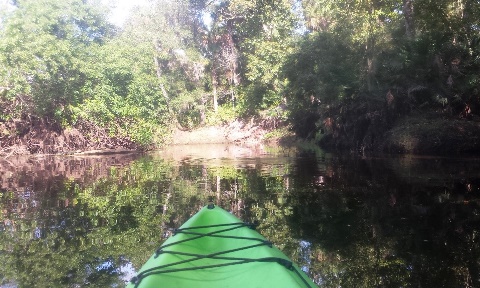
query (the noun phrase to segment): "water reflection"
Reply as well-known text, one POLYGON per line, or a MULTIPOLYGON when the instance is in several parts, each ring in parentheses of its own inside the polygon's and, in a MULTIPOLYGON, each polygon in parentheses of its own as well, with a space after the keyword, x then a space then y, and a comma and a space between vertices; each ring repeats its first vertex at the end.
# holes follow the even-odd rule
POLYGON ((416 158, 411 157, 363 159, 281 149, 271 150, 262 149, 249 151, 238 147, 214 146, 190 148, 183 146, 149 155, 112 156, 95 158, 67 158, 47 157, 43 159, 1 161, 0 196, 0 264, 0 286, 33 287, 121 287, 172 232, 213 197, 218 204, 247 221, 259 223, 258 230, 286 253, 322 287, 479 287, 480 161, 471 159, 416 158))

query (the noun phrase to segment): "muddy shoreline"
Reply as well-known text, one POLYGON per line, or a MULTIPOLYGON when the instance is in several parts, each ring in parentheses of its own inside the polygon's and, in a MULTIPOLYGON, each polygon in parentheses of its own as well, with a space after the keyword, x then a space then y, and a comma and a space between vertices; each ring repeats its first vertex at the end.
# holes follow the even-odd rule
MULTIPOLYGON (((388 128, 380 121, 354 121, 347 127, 332 128, 314 142, 323 149, 336 152, 361 154, 368 153, 406 154, 452 156, 462 154, 480 154, 480 119, 447 119, 440 117, 431 117, 423 115, 409 115, 388 128)), ((0 157, 5 158, 24 155, 75 155, 82 156, 139 153, 160 148, 146 149, 125 138, 109 136, 109 132, 85 122, 63 130, 56 122, 32 117, 24 119, 18 119, 0 123, 0 157)), ((219 144, 230 144, 253 147, 264 144, 277 144, 289 146, 302 141, 291 133, 284 122, 279 126, 273 126, 258 120, 236 120, 225 125, 207 126, 187 131, 175 129, 166 145, 219 144), (279 128, 284 132, 272 138, 270 134, 279 128)))
POLYGON ((26 155, 47 155, 96 154, 126 153, 140 150, 139 146, 125 137, 112 137, 107 130, 87 122, 81 122, 72 127, 62 128, 58 122, 48 118, 41 118, 29 115, 18 119, 14 119, 0 123, 0 156, 7 158, 11 156, 26 155))
MULTIPOLYGON (((7 158, 12 156, 31 155, 100 155, 134 153, 155 149, 155 147, 141 147, 127 138, 109 136, 108 131, 88 123, 81 123, 75 126, 64 129, 54 121, 33 117, 16 119, 0 123, 0 157, 7 158)), ((226 125, 202 127, 191 131, 174 130, 167 144, 172 145, 203 144, 238 144, 250 146, 260 145, 266 141, 264 136, 271 131, 271 127, 266 127, 257 121, 244 121, 236 120, 226 125)), ((269 139, 270 143, 279 139, 269 139)))

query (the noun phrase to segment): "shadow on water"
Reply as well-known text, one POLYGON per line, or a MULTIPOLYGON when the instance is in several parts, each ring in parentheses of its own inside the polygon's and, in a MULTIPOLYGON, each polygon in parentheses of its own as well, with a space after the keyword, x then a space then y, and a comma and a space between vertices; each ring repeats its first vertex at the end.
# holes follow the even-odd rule
POLYGON ((408 157, 385 159, 343 159, 339 157, 333 157, 327 161, 326 169, 307 169, 302 171, 303 177, 314 179, 309 187, 300 184, 297 189, 292 222, 299 226, 299 236, 313 244, 309 249, 314 251, 310 256, 318 261, 311 261, 317 282, 327 287, 478 287, 479 283, 480 248, 478 242, 480 223, 480 162, 476 159, 453 159, 408 157))
POLYGON ((480 167, 479 159, 420 158, 410 157, 364 159, 277 148, 250 149, 220 145, 208 146, 182 146, 141 156, 113 156, 94 158, 54 158, 1 161, 0 176, 0 264, 0 287, 122 287, 162 242, 178 227, 213 197, 218 204, 246 221, 259 223, 258 230, 289 256, 322 287, 479 287, 480 167))

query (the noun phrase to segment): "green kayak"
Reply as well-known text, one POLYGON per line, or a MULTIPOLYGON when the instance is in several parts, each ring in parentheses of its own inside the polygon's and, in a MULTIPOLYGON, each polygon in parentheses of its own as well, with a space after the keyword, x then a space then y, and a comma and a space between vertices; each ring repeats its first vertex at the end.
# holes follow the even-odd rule
POLYGON ((287 288, 300 287, 317 287, 312 280, 307 277, 302 270, 254 229, 252 225, 241 222, 238 218, 219 207, 210 204, 202 209, 176 230, 174 235, 167 239, 143 266, 127 286, 131 288, 136 287, 142 288, 161 287, 169 288, 182 287, 208 288, 247 287, 283 287, 287 288))

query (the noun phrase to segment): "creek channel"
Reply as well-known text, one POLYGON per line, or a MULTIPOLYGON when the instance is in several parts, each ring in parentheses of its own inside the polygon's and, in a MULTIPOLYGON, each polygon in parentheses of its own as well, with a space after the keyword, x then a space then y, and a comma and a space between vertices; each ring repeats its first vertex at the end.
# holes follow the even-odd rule
POLYGON ((146 154, 90 156, 44 156, 0 159, 0 287, 122 287, 171 233, 196 212, 212 197, 217 204, 246 221, 259 223, 257 230, 289 256, 321 287, 480 287, 480 159, 467 157, 451 158, 407 156, 358 157, 279 147, 259 147, 255 149, 237 146, 217 145, 190 146, 182 145, 146 154))

